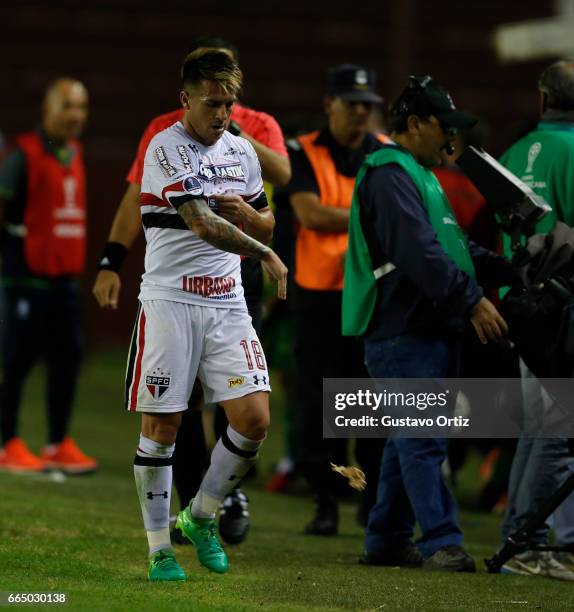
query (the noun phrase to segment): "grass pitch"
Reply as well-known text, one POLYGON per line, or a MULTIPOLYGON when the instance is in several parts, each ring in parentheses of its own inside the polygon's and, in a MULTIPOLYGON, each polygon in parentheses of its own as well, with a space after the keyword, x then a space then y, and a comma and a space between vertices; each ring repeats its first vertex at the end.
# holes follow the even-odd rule
MULTIPOLYGON (((356 563, 362 544, 362 531, 354 522, 354 506, 343 505, 340 535, 334 539, 302 536, 302 527, 311 515, 311 501, 307 498, 264 493, 257 482, 246 487, 251 499, 252 528, 248 540, 239 547, 228 548, 231 570, 227 575, 216 575, 198 565, 192 546, 176 547, 177 558, 190 576, 186 583, 149 583, 146 578, 147 548, 132 476, 132 462, 139 429, 139 417, 122 412, 123 356, 111 354, 94 355, 84 369, 72 431, 84 450, 101 461, 101 472, 93 476, 70 478, 60 482, 45 478, 0 474, 0 592, 66 592, 69 610, 135 611, 192 610, 326 610, 574 610, 574 585, 548 579, 487 575, 481 559, 492 555, 498 543, 499 518, 463 512, 461 520, 469 552, 479 561, 478 575, 452 575, 402 569, 363 567, 356 563)), ((45 415, 42 403, 42 372, 37 370, 28 384, 23 410, 21 434, 35 451, 44 443, 45 415)), ((262 454, 260 472, 264 478, 279 457, 282 437, 281 394, 272 395, 273 427, 262 454)), ((25 606, 29 609, 46 609, 42 606, 25 606)))

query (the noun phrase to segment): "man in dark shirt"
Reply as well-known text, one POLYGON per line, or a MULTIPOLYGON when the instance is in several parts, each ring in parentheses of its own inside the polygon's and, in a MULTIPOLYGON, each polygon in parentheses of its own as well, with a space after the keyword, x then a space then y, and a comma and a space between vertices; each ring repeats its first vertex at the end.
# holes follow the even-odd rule
MULTIPOLYGON (((367 368, 373 378, 442 378, 457 375, 460 333, 470 319, 481 342, 496 341, 507 332, 506 324, 491 302, 485 298, 476 278, 486 278, 497 285, 507 283, 513 272, 502 258, 466 240, 455 219, 447 199, 430 168, 440 163, 442 151, 450 147, 454 128, 472 125, 473 118, 456 111, 450 95, 427 77, 413 78, 391 109, 392 144, 371 155, 358 175, 359 186, 351 215, 349 251, 345 273, 343 319, 344 333, 363 336, 367 368), (363 277, 357 247, 362 235, 365 240, 372 264, 363 277)), ((446 456, 447 439, 393 437, 387 441, 381 466, 376 504, 370 512, 362 563, 376 565, 410 565, 450 571, 475 571, 475 563, 462 548, 462 534, 457 523, 455 501, 441 478, 441 465, 446 456), (411 542, 416 520, 423 532, 415 547, 411 542)))
MULTIPOLYGON (((295 365, 297 372, 297 385, 295 413, 295 447, 297 468, 309 482, 317 497, 317 513, 304 532, 315 535, 335 535, 338 528, 338 514, 336 494, 338 482, 328 463, 346 463, 346 440, 324 440, 322 433, 322 379, 330 377, 364 377, 363 350, 358 341, 341 337, 341 297, 350 205, 356 174, 365 157, 388 139, 384 136, 379 139, 367 131, 374 104, 383 100, 374 92, 375 78, 374 72, 352 65, 342 65, 330 70, 327 79, 327 96, 324 103, 329 125, 322 130, 301 136, 291 145, 292 181, 279 195, 279 200, 288 198, 298 222, 291 307, 293 312, 295 365)), ((367 482, 376 482, 382 442, 378 440, 362 440, 357 449, 357 458, 367 473, 367 482)), ((364 501, 369 507, 374 502, 375 486, 367 491, 364 501)))

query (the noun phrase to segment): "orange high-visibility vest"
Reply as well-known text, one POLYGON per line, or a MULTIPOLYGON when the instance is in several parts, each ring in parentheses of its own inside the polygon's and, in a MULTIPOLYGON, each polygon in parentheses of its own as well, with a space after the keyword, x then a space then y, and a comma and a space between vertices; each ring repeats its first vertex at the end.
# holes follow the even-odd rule
MULTIPOLYGON (((343 285, 344 264, 342 266, 342 258, 348 247, 348 232, 332 233, 320 232, 300 226, 297 235, 295 258, 295 281, 300 287, 311 290, 342 291, 343 285)), ((356 178, 342 175, 338 172, 329 150, 326 146, 314 143, 320 132, 316 131, 297 138, 308 158, 318 183, 320 203, 324 206, 347 209, 351 207, 352 196, 356 178)), ((376 136, 383 143, 389 142, 389 138, 384 135, 376 136)))

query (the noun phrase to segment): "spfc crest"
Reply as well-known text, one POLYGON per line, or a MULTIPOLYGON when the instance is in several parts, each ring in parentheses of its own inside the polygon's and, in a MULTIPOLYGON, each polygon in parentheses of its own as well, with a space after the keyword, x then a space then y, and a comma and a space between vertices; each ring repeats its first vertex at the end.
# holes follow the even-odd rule
POLYGON ((172 378, 168 376, 146 375, 146 385, 148 390, 154 399, 158 399, 162 397, 169 387, 171 379, 172 378))

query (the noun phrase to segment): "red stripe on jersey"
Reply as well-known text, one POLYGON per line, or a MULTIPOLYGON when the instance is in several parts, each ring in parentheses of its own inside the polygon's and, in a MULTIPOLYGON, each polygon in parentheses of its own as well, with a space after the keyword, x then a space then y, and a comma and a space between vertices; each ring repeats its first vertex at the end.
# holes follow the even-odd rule
POLYGON ((186 193, 183 187, 183 181, 179 181, 163 188, 162 193, 162 198, 164 202, 165 202, 167 206, 171 206, 168 201, 166 197, 166 192, 171 191, 186 193))
POLYGON ((150 205, 162 207, 169 207, 169 204, 164 201, 153 194, 149 193, 140 193, 140 206, 150 205))
POLYGON ((145 325, 146 319, 144 310, 142 308, 140 316, 138 334, 138 344, 135 371, 133 376, 129 409, 131 411, 135 411, 137 407, 138 390, 141 377, 141 367, 145 343, 145 325))

